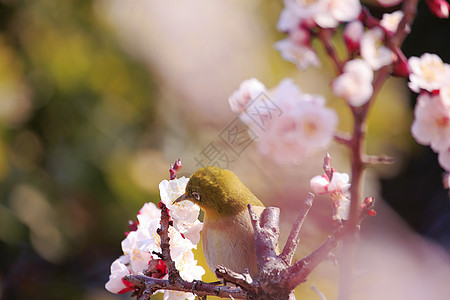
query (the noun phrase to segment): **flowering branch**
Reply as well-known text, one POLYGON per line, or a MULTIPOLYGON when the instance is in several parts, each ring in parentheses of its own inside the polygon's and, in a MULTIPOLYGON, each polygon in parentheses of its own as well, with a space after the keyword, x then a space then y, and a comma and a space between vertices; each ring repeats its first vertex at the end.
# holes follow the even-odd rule
MULTIPOLYGON (((370 107, 374 100, 377 93, 390 74, 391 65, 385 65, 376 74, 372 85, 374 90, 368 101, 362 107, 351 107, 354 121, 353 132, 350 145, 351 167, 351 179, 350 195, 351 199, 349 220, 345 227, 345 240, 342 259, 341 260, 341 269, 339 299, 350 299, 352 286, 352 263, 355 251, 355 236, 358 228, 360 216, 362 193, 362 177, 365 166, 369 163, 385 163, 393 161, 384 157, 369 157, 365 154, 363 149, 367 125, 366 126, 367 117, 370 107)), ((417 0, 405 0, 403 6, 403 11, 404 15, 398 26, 396 31, 392 37, 386 36, 386 45, 396 52, 400 52, 399 47, 409 32, 410 25, 414 19, 416 12, 417 0)), ((371 20, 371 18, 366 18, 366 20, 371 20)), ((367 17, 368 12, 365 11, 367 17)))
MULTIPOLYGON (((439 163, 450 171, 450 145, 447 140, 450 116, 450 67, 437 57, 429 54, 407 60, 400 47, 410 30, 410 26, 415 17, 418 0, 404 0, 402 11, 384 15, 382 21, 376 18, 357 0, 335 2, 324 11, 313 1, 287 1, 279 21, 278 28, 289 35, 287 39, 277 42, 275 46, 284 58, 294 63, 301 69, 311 66, 319 66, 320 62, 311 42, 311 38, 319 39, 336 69, 337 78, 331 83, 334 94, 345 100, 354 116, 352 133, 335 132, 338 120, 336 112, 325 106, 325 97, 303 93, 290 79, 283 80, 275 89, 268 91, 262 83, 255 79, 246 80, 229 98, 230 107, 251 130, 261 134, 258 145, 262 153, 273 156, 278 163, 298 162, 301 158, 326 147, 333 140, 350 148, 351 170, 351 183, 348 174, 337 172, 331 165, 331 158, 327 153, 323 164, 324 174, 311 179, 311 187, 315 194, 328 194, 332 203, 334 231, 320 247, 301 260, 292 264, 294 253, 300 242, 299 234, 313 201, 313 194, 308 195, 281 254, 277 255, 277 244, 279 236, 279 208, 267 207, 259 217, 249 204, 248 209, 254 234, 258 273, 253 279, 247 270, 240 274, 220 265, 215 271, 217 277, 233 283, 235 287, 221 286, 196 280, 204 273, 204 269, 190 277, 192 281, 183 280, 186 268, 180 266, 180 256, 189 256, 194 263, 192 250, 198 242, 202 223, 197 220, 199 209, 183 209, 174 205, 172 197, 186 188, 186 178, 176 179, 182 163, 179 159, 169 168, 171 182, 164 181, 159 186, 166 190, 166 199, 161 198, 161 220, 157 227, 151 222, 155 217, 147 206, 147 217, 141 209, 138 221, 130 223, 130 232, 122 244, 124 255, 113 263, 107 289, 119 293, 134 290, 138 299, 147 299, 158 290, 173 290, 193 293, 201 297, 208 295, 239 299, 287 299, 294 288, 303 282, 317 265, 331 256, 334 249, 343 241, 340 262, 340 277, 339 300, 351 299, 353 260, 356 250, 356 239, 363 217, 376 215, 373 198, 367 196, 363 202, 362 179, 364 169, 370 165, 392 163, 393 159, 387 156, 371 156, 364 152, 368 113, 380 89, 390 75, 406 77, 410 76, 409 88, 420 94, 412 130, 413 135, 419 143, 428 145, 439 154, 439 163), (337 26, 345 22, 344 38, 347 48, 347 57, 340 59, 331 40, 337 26), (141 234, 158 233, 159 239, 142 248, 136 230, 141 234), (171 247, 175 247, 177 236, 183 245, 179 258, 171 256, 171 247), (247 115, 257 112, 263 123, 259 124, 247 115), (442 72, 446 74, 445 80, 429 80, 442 72), (436 124, 437 128, 425 128, 430 124, 436 124), (435 118, 431 123, 424 116, 435 118), (260 95, 271 95, 271 99, 264 98, 260 95), (184 219, 183 213, 190 215, 184 219)), ((448 17, 448 3, 443 0, 426 0, 430 8, 439 17, 448 17)))

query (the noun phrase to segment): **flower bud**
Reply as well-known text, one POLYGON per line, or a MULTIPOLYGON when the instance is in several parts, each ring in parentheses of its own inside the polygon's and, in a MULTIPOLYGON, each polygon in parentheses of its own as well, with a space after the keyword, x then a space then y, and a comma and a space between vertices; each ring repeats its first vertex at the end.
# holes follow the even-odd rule
POLYGON ((448 18, 449 16, 449 3, 444 0, 426 0, 426 2, 431 12, 435 15, 440 18, 448 18))
POLYGON ((360 41, 362 37, 364 32, 364 28, 362 22, 361 22, 357 20, 351 22, 347 24, 344 30, 344 41, 348 50, 349 53, 353 53, 357 51, 358 50, 360 45, 360 41))
POLYGON ((407 58, 405 57, 403 53, 399 50, 396 54, 397 54, 397 58, 395 62, 394 67, 392 74, 393 76, 400 77, 408 77, 410 73, 410 69, 409 67, 407 58))

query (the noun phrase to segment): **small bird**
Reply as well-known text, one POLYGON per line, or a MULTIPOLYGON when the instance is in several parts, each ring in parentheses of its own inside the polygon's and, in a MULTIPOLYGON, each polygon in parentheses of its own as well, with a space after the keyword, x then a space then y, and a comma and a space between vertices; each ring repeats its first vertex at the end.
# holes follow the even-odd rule
POLYGON ((233 172, 216 167, 205 167, 196 171, 191 177, 186 187, 185 193, 173 202, 189 200, 198 205, 205 213, 202 233, 203 249, 208 266, 214 272, 217 265, 222 265, 236 272, 242 273, 248 267, 250 275, 254 276, 258 273, 254 242, 254 233, 247 207, 249 203, 257 215, 261 214, 265 207, 261 202, 239 179, 233 172))

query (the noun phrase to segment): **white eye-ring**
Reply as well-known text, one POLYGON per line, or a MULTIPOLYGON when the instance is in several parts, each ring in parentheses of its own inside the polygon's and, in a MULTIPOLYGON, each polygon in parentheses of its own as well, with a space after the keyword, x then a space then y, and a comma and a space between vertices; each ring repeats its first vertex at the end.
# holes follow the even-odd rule
POLYGON ((200 196, 199 193, 195 192, 192 192, 192 196, 198 201, 200 200, 200 196))

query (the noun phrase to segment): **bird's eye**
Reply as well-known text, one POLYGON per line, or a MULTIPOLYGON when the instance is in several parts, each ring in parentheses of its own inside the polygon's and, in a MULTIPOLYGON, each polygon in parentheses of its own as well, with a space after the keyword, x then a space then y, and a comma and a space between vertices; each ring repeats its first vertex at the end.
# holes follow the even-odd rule
POLYGON ((192 192, 192 196, 198 201, 200 200, 200 196, 199 193, 195 192, 192 192))

